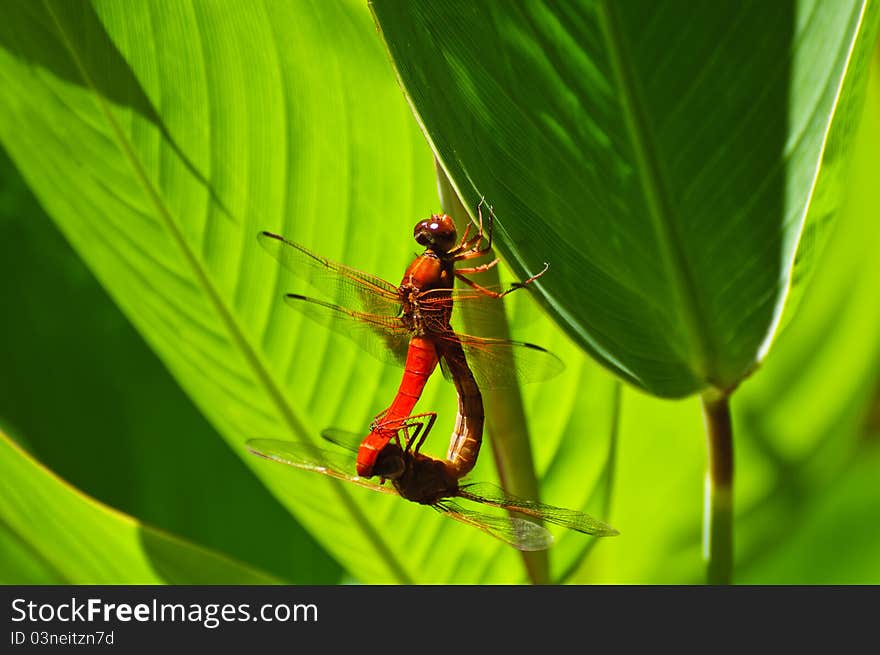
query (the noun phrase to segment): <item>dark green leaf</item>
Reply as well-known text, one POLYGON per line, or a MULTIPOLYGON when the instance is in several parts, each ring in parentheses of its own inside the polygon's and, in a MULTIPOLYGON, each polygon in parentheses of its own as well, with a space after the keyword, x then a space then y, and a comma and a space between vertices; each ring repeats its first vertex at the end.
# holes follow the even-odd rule
POLYGON ((11 442, 5 434, 0 433, 0 475, 4 481, 0 493, 0 579, 5 584, 270 584, 277 581, 266 575, 141 523, 93 500, 54 476, 11 442))
POLYGON ((835 111, 860 94, 863 84, 843 85, 847 77, 862 79, 880 15, 876 4, 860 0, 705 3, 615 1, 475 3, 458 0, 414 4, 375 0, 371 3, 397 72, 436 154, 467 206, 484 196, 497 208, 503 249, 519 274, 535 273, 547 261, 552 270, 534 286, 558 323, 584 348, 624 379, 659 396, 684 396, 711 384, 723 390, 737 385, 765 355, 777 328, 789 286, 793 263, 835 111))

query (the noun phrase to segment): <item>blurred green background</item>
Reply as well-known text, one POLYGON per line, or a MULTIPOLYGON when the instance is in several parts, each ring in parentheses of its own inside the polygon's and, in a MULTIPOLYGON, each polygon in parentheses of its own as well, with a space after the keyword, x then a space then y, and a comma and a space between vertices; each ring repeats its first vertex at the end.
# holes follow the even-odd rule
MULTIPOLYGON (((22 461, 16 491, 0 481, 0 583, 176 581, 180 582, 274 581, 331 584, 385 579, 349 565, 329 536, 302 524, 224 440, 133 325, 48 216, 6 152, 0 151, 0 400, 0 428, 37 461, 76 489, 58 487, 28 514, 30 489, 55 489, 56 480, 10 448, 2 456, 22 461), (114 541, 120 525, 131 527, 128 517, 106 514, 109 525, 67 542, 47 528, 63 519, 62 495, 75 513, 100 502, 135 518, 142 526, 131 540, 114 541), (101 563, 137 550, 147 554, 145 568, 107 572, 101 563)), ((875 55, 864 110, 845 179, 843 208, 833 220, 818 269, 804 290, 802 303, 758 372, 744 383, 732 402, 736 435, 736 582, 760 584, 880 583, 880 284, 880 184, 880 55, 875 55)), ((525 401, 535 434, 556 436, 536 445, 536 465, 553 502, 586 507, 619 528, 622 536, 583 547, 574 538, 559 545, 573 583, 695 583, 701 581, 700 535, 705 447, 699 400, 662 401, 620 383, 590 360, 544 319, 528 336, 564 354, 572 372, 554 386, 528 391, 525 401), (600 503, 595 493, 569 501, 579 466, 612 486, 600 503), (557 415, 540 409, 561 398, 567 410, 557 415), (620 388, 620 410, 607 425, 609 409, 620 388), (609 439, 617 446, 606 462, 609 439)), ((521 561, 479 536, 441 570, 414 579, 449 582, 522 581, 521 561), (460 563, 479 551, 482 563, 475 572, 460 563)), ((430 212, 432 161, 423 143, 407 154, 419 175, 413 205, 430 212)), ((355 414, 364 415, 394 388, 397 373, 376 367, 355 414)), ((332 421, 338 406, 312 393, 309 402, 319 426, 332 421)), ((451 388, 436 384, 428 391, 451 413, 451 388)), ((299 355, 298 368, 328 366, 323 345, 311 362, 299 355)), ((515 314, 540 314, 526 296, 513 304, 515 314)), ((432 566, 431 547, 419 544, 420 568, 432 566)), ((443 522, 412 510, 413 521, 443 522)), ((487 453, 478 472, 491 476, 487 453)), ((311 478, 300 474, 295 483, 307 489, 311 478)), ((419 214, 400 217, 401 226, 415 222, 419 214)), ((375 74, 388 77, 391 70, 380 66, 375 74)))

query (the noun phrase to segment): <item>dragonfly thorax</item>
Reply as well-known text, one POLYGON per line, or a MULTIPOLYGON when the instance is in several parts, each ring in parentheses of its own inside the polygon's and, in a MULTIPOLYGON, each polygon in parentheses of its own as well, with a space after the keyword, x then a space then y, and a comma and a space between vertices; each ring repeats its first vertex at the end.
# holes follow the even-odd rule
POLYGON ((423 291, 446 288, 451 289, 454 283, 454 261, 442 257, 436 252, 429 248, 423 253, 417 256, 410 264, 406 270, 400 285, 401 291, 408 290, 423 291))
POLYGON ((389 443, 381 452, 374 466, 374 474, 389 479, 400 495, 410 501, 428 505, 434 504, 442 499, 457 495, 459 488, 454 470, 447 462, 420 454, 414 454, 393 443, 389 443))
POLYGON ((401 319, 407 329, 417 336, 425 336, 442 331, 448 326, 452 310, 451 290, 454 283, 454 275, 452 262, 446 262, 430 249, 421 254, 409 266, 398 288, 398 294, 401 304, 401 319))

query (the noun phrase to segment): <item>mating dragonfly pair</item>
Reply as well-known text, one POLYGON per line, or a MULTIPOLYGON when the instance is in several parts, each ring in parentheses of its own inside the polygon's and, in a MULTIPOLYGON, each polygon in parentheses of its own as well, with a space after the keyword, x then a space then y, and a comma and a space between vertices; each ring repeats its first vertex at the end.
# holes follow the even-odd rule
POLYGON ((472 501, 597 536, 617 535, 615 529, 583 513, 513 496, 488 483, 460 483, 475 464, 481 447, 484 417, 480 388, 497 388, 546 379, 562 370, 562 361, 540 346, 515 341, 474 336, 455 331, 451 326, 452 308, 498 300, 542 276, 547 269, 503 291, 484 288, 466 276, 496 267, 498 259, 476 266, 455 268, 456 263, 482 257, 491 250, 493 214, 490 209, 488 238, 483 235, 482 201, 477 209, 480 225, 472 238, 469 224, 460 240, 449 215, 435 215, 416 224, 413 238, 426 249, 408 267, 398 287, 373 275, 330 260, 276 234, 264 231, 259 237, 261 244, 281 263, 335 301, 331 302, 288 293, 285 302, 310 318, 351 339, 378 359, 404 366, 404 374, 396 396, 388 408, 375 417, 366 438, 336 430, 325 430, 324 438, 357 454, 354 458, 343 450, 318 449, 310 443, 257 439, 246 444, 252 453, 302 469, 310 470, 430 506, 449 517, 481 529, 520 550, 539 550, 551 546, 553 536, 539 523, 514 515, 495 515, 463 507, 452 498, 472 501), (457 387, 459 412, 444 461, 419 452, 436 419, 436 412, 412 414, 427 381, 438 365, 457 387), (453 289, 455 279, 461 280, 467 288, 453 289))

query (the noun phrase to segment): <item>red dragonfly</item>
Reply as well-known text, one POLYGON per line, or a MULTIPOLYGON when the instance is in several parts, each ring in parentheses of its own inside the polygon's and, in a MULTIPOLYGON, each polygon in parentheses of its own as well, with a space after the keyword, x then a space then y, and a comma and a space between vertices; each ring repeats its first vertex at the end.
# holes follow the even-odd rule
POLYGON ((314 320, 351 339, 379 359, 404 366, 405 372, 393 403, 376 417, 358 452, 355 469, 360 477, 371 477, 378 454, 411 418, 428 419, 425 435, 433 422, 434 413, 411 414, 429 377, 440 361, 444 374, 455 382, 459 395, 459 413, 449 450, 449 460, 459 465, 464 476, 476 460, 482 438, 483 408, 479 388, 513 386, 519 383, 547 379, 562 370, 562 362, 544 348, 528 343, 474 336, 454 331, 450 324, 453 306, 494 301, 540 277, 548 268, 504 291, 485 288, 468 279, 465 274, 485 272, 497 264, 498 260, 468 268, 455 268, 455 263, 484 256, 491 247, 492 215, 490 211, 488 240, 483 236, 482 203, 478 206, 479 230, 470 238, 470 224, 459 242, 452 218, 446 215, 434 215, 415 224, 414 239, 426 249, 408 267, 400 284, 396 286, 376 276, 327 259, 294 242, 267 231, 258 236, 263 247, 290 270, 329 296, 330 302, 290 293, 285 296, 287 303, 314 320), (453 290, 456 277, 469 288, 453 290))
MULTIPOLYGON (((553 535, 541 525, 525 518, 488 513, 464 507, 455 500, 461 499, 504 510, 594 536, 611 536, 619 534, 616 529, 581 512, 513 496, 495 485, 484 482, 460 483, 457 470, 448 462, 424 455, 411 448, 412 439, 403 448, 397 443, 389 443, 378 455, 374 464, 374 474, 382 476, 379 482, 351 474, 354 453, 317 449, 311 443, 265 439, 252 439, 245 444, 250 452, 262 457, 302 469, 317 472, 380 492, 395 494, 413 502, 428 505, 448 517, 480 529, 519 550, 530 551, 547 549, 553 544, 553 535), (382 484, 386 478, 392 481, 390 486, 382 484)), ((334 442, 348 439, 348 433, 329 431, 334 442)))

